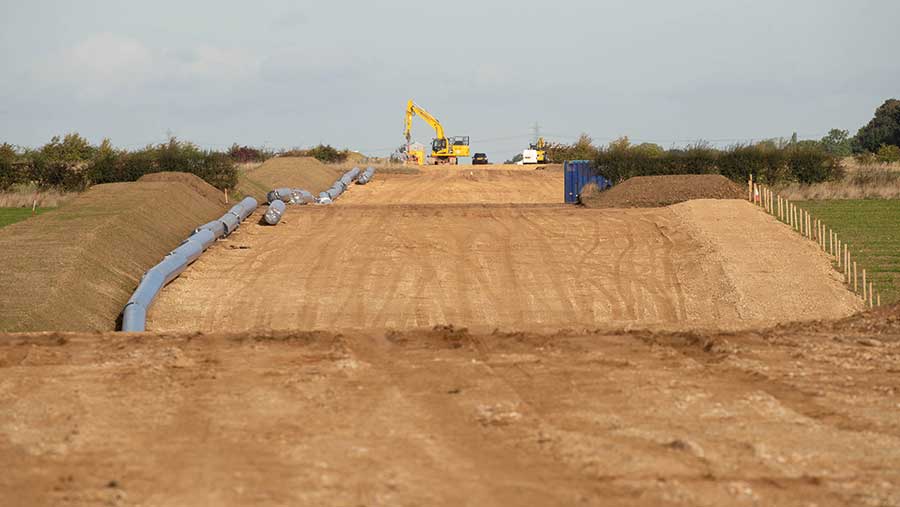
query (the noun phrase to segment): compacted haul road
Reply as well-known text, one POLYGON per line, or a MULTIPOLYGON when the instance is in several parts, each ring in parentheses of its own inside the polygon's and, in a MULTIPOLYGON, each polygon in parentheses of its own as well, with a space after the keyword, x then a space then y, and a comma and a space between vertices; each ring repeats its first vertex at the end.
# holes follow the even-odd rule
POLYGON ((46 334, 6 336, 0 348, 0 505, 772 505, 900 505, 900 394, 897 387, 900 323, 895 307, 837 321, 762 326, 786 321, 845 317, 860 308, 813 247, 751 205, 740 201, 696 201, 655 209, 591 210, 562 205, 562 174, 556 169, 426 169, 421 175, 381 175, 366 187, 352 187, 334 206, 290 208, 277 228, 246 223, 236 234, 220 242, 160 294, 145 334, 46 334))

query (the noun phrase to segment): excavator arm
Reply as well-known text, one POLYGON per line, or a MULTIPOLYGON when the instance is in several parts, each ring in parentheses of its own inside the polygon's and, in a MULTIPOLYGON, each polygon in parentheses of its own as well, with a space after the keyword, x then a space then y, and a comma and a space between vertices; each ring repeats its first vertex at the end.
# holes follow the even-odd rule
POLYGON ((405 137, 408 143, 411 138, 411 132, 413 116, 417 115, 425 121, 435 130, 437 139, 445 139, 444 131, 439 121, 428 112, 413 102, 413 100, 409 100, 407 105, 405 119, 405 137))

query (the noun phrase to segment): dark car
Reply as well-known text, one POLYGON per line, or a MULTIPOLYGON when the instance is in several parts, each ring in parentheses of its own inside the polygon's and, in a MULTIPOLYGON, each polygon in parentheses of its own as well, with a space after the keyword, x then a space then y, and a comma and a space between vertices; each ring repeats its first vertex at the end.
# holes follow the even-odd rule
POLYGON ((487 157, 485 153, 475 153, 473 156, 472 160, 472 164, 475 165, 484 165, 489 163, 487 157))

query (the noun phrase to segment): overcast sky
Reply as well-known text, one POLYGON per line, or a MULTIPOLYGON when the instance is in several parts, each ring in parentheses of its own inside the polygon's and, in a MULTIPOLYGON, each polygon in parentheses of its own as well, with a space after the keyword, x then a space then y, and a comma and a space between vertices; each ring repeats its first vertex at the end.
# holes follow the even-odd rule
MULTIPOLYGON (((900 3, 896 0, 821 1, 629 0, 481 1, 240 1, 3 0, 0 29, 0 140, 29 147, 44 144, 52 135, 76 131, 96 142, 107 136, 118 146, 135 147, 164 140, 168 132, 208 148, 225 148, 233 142, 270 148, 308 146, 322 142, 383 156, 402 143, 404 104, 411 97, 441 120, 449 135, 471 135, 473 151, 485 151, 493 159, 509 158, 529 142, 536 121, 546 138, 568 142, 585 131, 601 142, 623 135, 668 146, 699 139, 725 143, 780 136, 820 137, 832 127, 856 131, 885 99, 900 96, 900 3)), ((417 119, 412 132, 417 140, 429 142, 434 131, 417 119)))

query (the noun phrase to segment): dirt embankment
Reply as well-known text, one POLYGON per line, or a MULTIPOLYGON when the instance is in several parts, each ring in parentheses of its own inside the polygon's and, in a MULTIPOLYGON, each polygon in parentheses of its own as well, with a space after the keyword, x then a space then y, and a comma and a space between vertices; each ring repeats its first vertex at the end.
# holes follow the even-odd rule
POLYGON ((59 209, 0 230, 0 251, 3 255, 0 273, 0 331, 37 331, 42 330, 107 331, 113 329, 119 313, 144 272, 187 237, 197 225, 220 216, 225 208, 223 195, 195 176, 186 174, 167 174, 132 183, 116 183, 95 186, 59 209))
POLYGON ((267 192, 275 188, 285 187, 305 189, 315 194, 330 187, 344 172, 340 166, 324 164, 313 157, 274 157, 258 167, 244 170, 239 173, 239 182, 237 190, 243 194, 253 196, 262 202, 267 192))
MULTIPOLYGON (((248 224, 230 238, 243 249, 215 247, 163 291, 148 316, 148 329, 156 331, 233 331, 259 329, 408 329, 449 323, 471 328, 537 330, 602 324, 691 328, 747 328, 764 324, 847 316, 861 308, 861 302, 843 287, 823 252, 744 200, 698 200, 661 209, 586 209, 563 205, 435 204, 373 205, 379 193, 366 194, 373 183, 348 190, 339 206, 290 208, 277 228, 248 224), (275 297, 260 297, 273 287, 279 287, 275 297)), ((494 186, 470 180, 471 191, 447 178, 458 189, 453 198, 492 199, 494 186)), ((520 199, 541 196, 540 189, 524 178, 508 178, 505 192, 512 193, 517 180, 520 199)), ((392 194, 404 198, 407 187, 395 184, 392 194)), ((562 197, 559 185, 549 196, 562 197)))
POLYGON ((645 176, 633 177, 602 192, 593 187, 582 194, 581 199, 585 206, 596 208, 660 207, 695 199, 737 199, 746 197, 746 193, 737 185, 721 175, 666 175, 662 176, 645 176))

